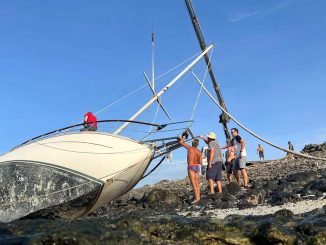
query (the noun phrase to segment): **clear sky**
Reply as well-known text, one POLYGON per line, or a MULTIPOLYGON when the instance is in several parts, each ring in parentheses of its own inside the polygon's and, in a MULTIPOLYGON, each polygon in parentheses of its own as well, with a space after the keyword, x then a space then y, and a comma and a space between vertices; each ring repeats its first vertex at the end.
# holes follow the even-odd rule
MULTIPOLYGON (((198 52, 199 47, 183 0, 160 0, 88 1, 84 0, 54 1, 22 1, 2 0, 0 4, 0 81, 2 113, 0 151, 4 152, 27 139, 54 129, 80 122, 85 111, 98 111, 144 84, 143 71, 151 72, 151 47, 152 15, 156 41, 156 75, 161 74, 198 52)), ((326 0, 272 0, 268 1, 254 0, 193 0, 194 6, 207 42, 216 44, 212 57, 213 66, 229 112, 251 129, 274 143, 285 146, 288 140, 292 141, 296 150, 301 150, 306 143, 322 143, 326 137, 325 89, 326 67, 326 0)), ((164 95, 163 100, 174 121, 189 119, 194 105, 199 88, 192 76, 188 74, 164 95)), ((192 129, 196 135, 215 130, 222 145, 225 141, 221 127, 217 122, 220 110, 203 94, 200 98, 192 129)), ((150 90, 145 87, 138 93, 98 114, 98 119, 127 118, 151 97, 150 90)), ((155 174, 139 184, 150 183, 165 179, 183 178, 186 174, 185 161, 185 150, 179 150, 174 153, 173 161, 164 163, 155 174)), ((240 130, 240 134, 246 140, 249 159, 257 159, 256 148, 259 141, 240 130)), ((284 153, 264 145, 266 158, 271 159, 282 157, 284 153)), ((152 122, 157 106, 153 106, 138 119, 152 122)), ((203 78, 205 71, 204 62, 193 68, 199 77, 203 78)), ((162 88, 171 78, 171 74, 156 82, 157 89, 162 88)), ((167 118, 160 110, 156 122, 166 122, 167 118)), ((207 86, 212 91, 210 80, 206 79, 207 86)))

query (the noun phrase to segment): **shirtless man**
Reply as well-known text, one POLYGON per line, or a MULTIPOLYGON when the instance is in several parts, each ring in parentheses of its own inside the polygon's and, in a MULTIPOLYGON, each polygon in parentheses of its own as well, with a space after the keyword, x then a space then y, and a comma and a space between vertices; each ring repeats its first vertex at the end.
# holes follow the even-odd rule
POLYGON ((232 140, 231 142, 226 142, 229 144, 225 146, 220 149, 227 149, 226 153, 226 166, 227 178, 230 184, 231 180, 232 172, 234 162, 236 158, 234 145, 232 140))
POLYGON ((264 149, 262 145, 258 144, 257 153, 259 155, 260 161, 264 161, 264 149))
POLYGON ((192 147, 184 142, 184 138, 180 138, 180 139, 179 143, 184 147, 188 150, 187 151, 188 175, 194 191, 194 201, 191 203, 196 203, 201 200, 200 199, 199 175, 200 170, 200 166, 202 158, 202 154, 201 153, 197 148, 199 144, 199 140, 197 139, 193 139, 192 143, 192 147))

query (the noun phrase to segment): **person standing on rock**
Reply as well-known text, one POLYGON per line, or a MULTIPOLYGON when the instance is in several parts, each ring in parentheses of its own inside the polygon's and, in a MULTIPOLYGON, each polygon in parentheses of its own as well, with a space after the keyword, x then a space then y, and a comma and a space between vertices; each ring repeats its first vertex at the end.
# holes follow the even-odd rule
POLYGON ((258 144, 257 153, 259 156, 261 162, 264 161, 264 149, 262 145, 258 144))
POLYGON ((199 140, 197 139, 193 139, 192 143, 192 147, 184 142, 185 138, 181 137, 179 142, 183 147, 187 149, 187 153, 188 175, 194 191, 194 201, 191 203, 196 203, 201 200, 200 199, 199 175, 200 170, 200 166, 202 158, 202 156, 201 151, 198 150, 199 140))
POLYGON ((221 149, 217 141, 216 140, 216 136, 214 132, 210 132, 207 136, 207 138, 200 136, 200 138, 204 140, 207 145, 208 143, 208 151, 207 158, 208 166, 206 176, 207 181, 208 179, 210 191, 209 194, 213 194, 215 193, 214 186, 214 182, 218 183, 217 184, 218 192, 222 194, 222 171, 223 159, 221 149))
POLYGON ((245 142, 240 136, 237 128, 232 128, 231 131, 233 144, 234 144, 236 156, 236 159, 233 165, 233 172, 234 176, 239 184, 240 184, 239 170, 241 173, 243 178, 244 188, 244 189, 248 189, 248 176, 247 172, 246 167, 247 156, 245 146, 245 142))
POLYGON ((226 166, 227 178, 230 184, 231 180, 232 172, 234 162, 236 158, 235 153, 235 148, 233 142, 234 141, 226 141, 227 145, 221 148, 222 149, 227 149, 225 153, 226 161, 226 166))
MULTIPOLYGON (((294 151, 294 147, 292 143, 290 142, 292 141, 288 141, 288 149, 292 151, 294 151)), ((294 155, 291 153, 287 153, 287 157, 290 159, 294 159, 294 155)))

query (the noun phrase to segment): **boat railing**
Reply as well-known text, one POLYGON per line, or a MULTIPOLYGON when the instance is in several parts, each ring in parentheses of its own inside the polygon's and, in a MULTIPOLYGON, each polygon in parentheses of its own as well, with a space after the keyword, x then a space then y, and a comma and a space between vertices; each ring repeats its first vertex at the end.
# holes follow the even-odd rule
MULTIPOLYGON (((18 148, 29 143, 33 142, 58 134, 70 132, 75 131, 80 131, 80 129, 78 129, 86 124, 84 123, 78 123, 80 124, 76 124, 61 128, 54 130, 38 136, 32 138, 20 144, 12 149, 13 150, 18 148)), ((128 123, 144 125, 149 126, 156 128, 156 132, 166 127, 169 124, 157 124, 140 121, 136 121, 120 119, 116 119, 118 120, 98 120, 97 123, 99 124, 118 123, 124 123, 128 122, 128 123)))

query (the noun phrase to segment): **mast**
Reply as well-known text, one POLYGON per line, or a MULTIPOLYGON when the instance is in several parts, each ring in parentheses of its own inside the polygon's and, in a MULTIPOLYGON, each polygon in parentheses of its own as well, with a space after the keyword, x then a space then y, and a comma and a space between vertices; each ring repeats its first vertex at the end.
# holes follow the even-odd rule
MULTIPOLYGON (((133 121, 135 119, 142 113, 151 105, 161 97, 173 84, 177 81, 188 71, 206 54, 213 48, 213 45, 210 45, 190 64, 182 71, 172 80, 160 91, 156 94, 140 109, 129 119, 129 121, 133 121)), ((114 134, 118 134, 127 127, 130 123, 131 122, 126 122, 119 128, 114 132, 114 134)))
MULTIPOLYGON (((199 44, 202 51, 206 49, 206 43, 200 27, 199 22, 195 14, 192 4, 191 0, 185 0, 185 3, 191 19, 199 44)), ((219 103, 227 112, 227 109, 219 86, 216 80, 208 54, 205 54, 204 58, 207 65, 209 74, 216 94, 219 103)), ((219 122, 222 124, 224 133, 227 140, 231 138, 229 133, 227 124, 230 120, 230 119, 222 110, 222 114, 220 114, 219 118, 219 122)))

